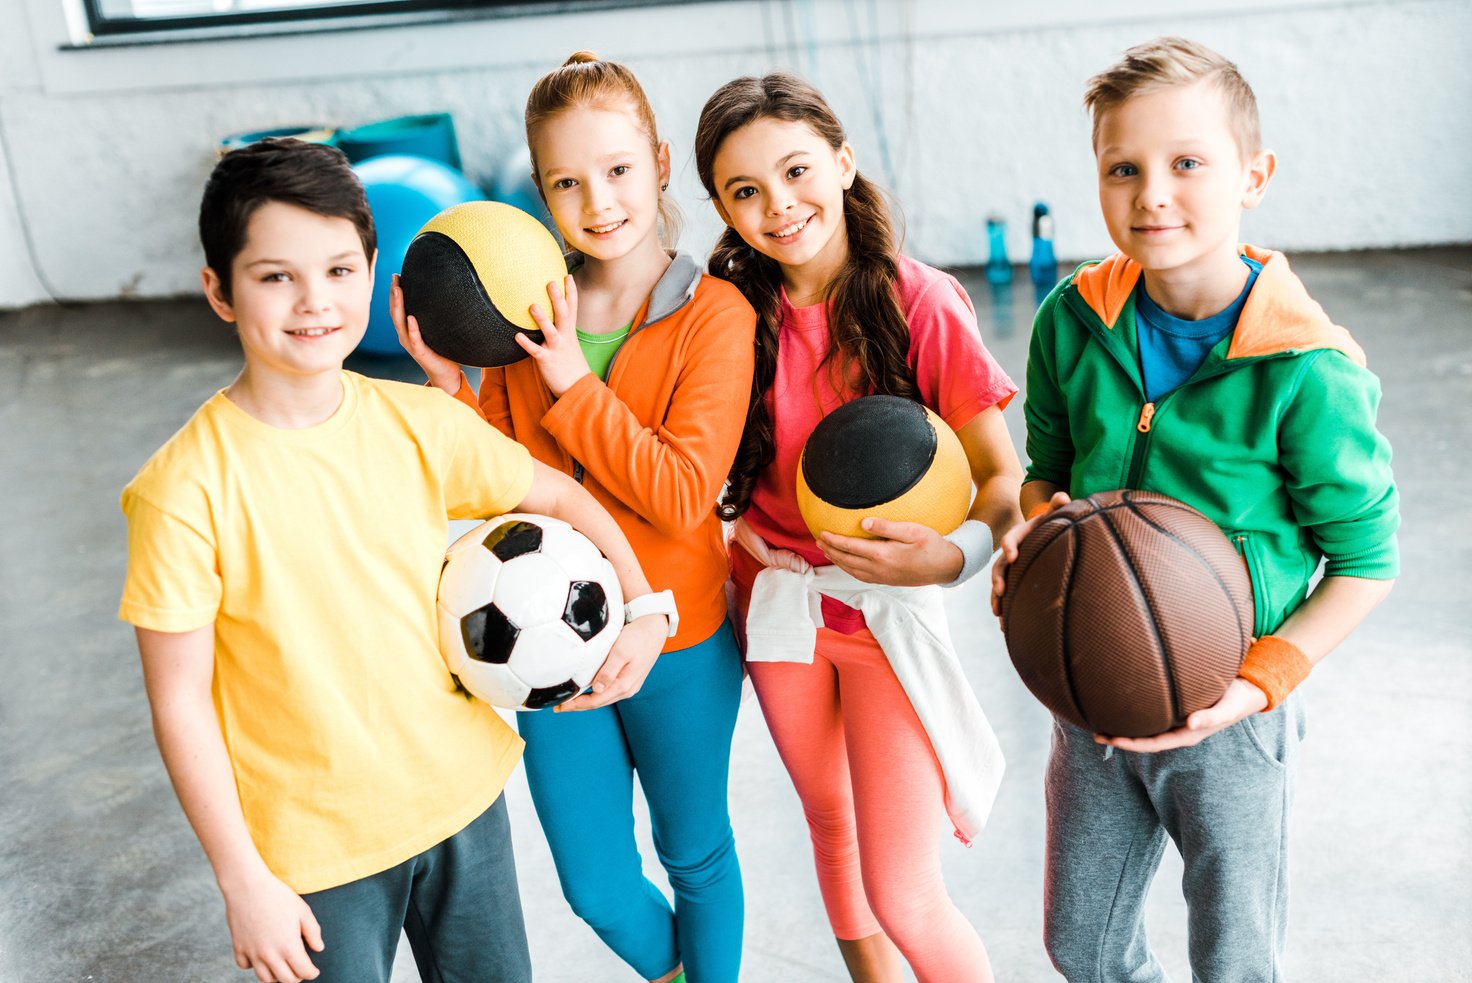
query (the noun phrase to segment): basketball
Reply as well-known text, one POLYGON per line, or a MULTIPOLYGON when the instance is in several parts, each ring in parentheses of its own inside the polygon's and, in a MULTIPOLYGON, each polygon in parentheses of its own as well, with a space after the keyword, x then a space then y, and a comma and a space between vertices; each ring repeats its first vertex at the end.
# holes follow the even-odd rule
POLYGON ((438 354, 464 365, 487 367, 507 365, 527 356, 515 340, 515 334, 522 331, 538 343, 543 339, 527 309, 536 303, 551 316, 547 284, 564 279, 567 269, 558 242, 536 218, 506 203, 480 201, 457 205, 441 212, 423 226, 408 247, 402 266, 401 283, 406 314, 416 317, 423 341, 438 354))
POLYGON ((1254 611, 1250 576, 1238 552, 1211 520, 1182 502, 1145 490, 1101 492, 1049 513, 1020 544, 1018 558, 1009 566, 1001 607, 1003 631, 1011 659, 1024 684, 1051 712, 1079 727, 1112 737, 1145 737, 1182 727, 1190 713, 1216 704, 1237 673, 1252 638, 1254 611))
POLYGON ((858 525, 867 516, 924 524, 944 535, 955 530, 965 518, 971 499, 971 476, 965 453, 957 436, 940 417, 916 401, 893 396, 871 395, 848 402, 825 417, 811 433, 799 459, 796 494, 800 513, 815 539, 822 530, 848 536, 874 538, 858 525))

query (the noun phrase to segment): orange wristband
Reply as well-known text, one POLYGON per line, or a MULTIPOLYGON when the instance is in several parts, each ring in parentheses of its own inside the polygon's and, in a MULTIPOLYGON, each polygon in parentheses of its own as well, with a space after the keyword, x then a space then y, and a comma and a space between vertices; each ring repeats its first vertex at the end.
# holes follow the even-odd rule
POLYGON ((1256 639, 1249 648, 1238 674, 1261 689, 1267 697, 1268 703, 1262 712, 1272 711, 1300 684, 1308 677, 1313 667, 1312 663, 1297 646, 1279 637, 1270 635, 1256 639))
POLYGON ((1052 510, 1051 499, 1038 504, 1028 511, 1025 518, 1029 520, 1046 513, 1052 510))

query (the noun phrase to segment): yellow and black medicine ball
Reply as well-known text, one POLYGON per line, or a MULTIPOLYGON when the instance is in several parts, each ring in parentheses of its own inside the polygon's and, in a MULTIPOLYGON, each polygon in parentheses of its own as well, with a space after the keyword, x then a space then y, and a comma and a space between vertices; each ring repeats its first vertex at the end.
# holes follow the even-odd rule
POLYGON ((461 364, 484 367, 507 365, 527 356, 513 336, 521 331, 539 343, 543 338, 527 310, 534 303, 550 313, 547 285, 566 276, 566 265, 556 240, 537 219, 513 206, 498 202, 478 201, 454 205, 427 222, 408 246, 402 267, 401 282, 406 313, 415 316, 424 342, 435 352, 461 364))
POLYGON ((800 513, 815 539, 822 530, 849 536, 874 538, 860 528, 859 521, 868 516, 925 524, 944 535, 957 529, 970 507, 971 487, 969 466, 959 439, 943 420, 921 404, 901 397, 874 395, 853 400, 826 416, 809 436, 799 461, 796 493, 800 513))

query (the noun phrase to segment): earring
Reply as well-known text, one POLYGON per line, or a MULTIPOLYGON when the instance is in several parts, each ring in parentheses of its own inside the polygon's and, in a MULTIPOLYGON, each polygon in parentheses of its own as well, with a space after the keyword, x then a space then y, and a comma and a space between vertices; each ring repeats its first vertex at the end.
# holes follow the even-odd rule
POLYGON ((669 186, 668 183, 665 183, 660 186, 660 189, 662 192, 667 191, 669 186))

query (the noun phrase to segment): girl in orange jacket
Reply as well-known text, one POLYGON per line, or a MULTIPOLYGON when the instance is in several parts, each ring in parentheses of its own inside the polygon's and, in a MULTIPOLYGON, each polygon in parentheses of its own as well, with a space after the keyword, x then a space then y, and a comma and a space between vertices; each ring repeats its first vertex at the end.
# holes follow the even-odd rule
POLYGON ((396 317, 405 346, 437 386, 478 408, 489 422, 528 447, 536 458, 576 476, 620 524, 656 589, 672 591, 679 615, 670 619, 670 641, 635 695, 607 705, 590 692, 554 710, 518 714, 529 784, 567 899, 615 952, 647 980, 735 983, 741 954, 743 893, 727 809, 727 775, 742 673, 723 598, 727 561, 716 501, 740 443, 753 371, 754 312, 734 286, 703 273, 693 257, 666 251, 660 235, 674 232, 673 214, 662 194, 670 178, 669 145, 660 141, 644 91, 628 68, 581 51, 535 84, 526 107, 526 127, 535 181, 569 252, 573 273, 549 288, 549 309, 531 308, 544 343, 517 338, 530 358, 484 372, 477 400, 457 366, 424 347, 413 318, 396 317), (675 894, 673 907, 644 876, 633 833, 632 784, 636 770, 650 809, 654 843, 675 894))

